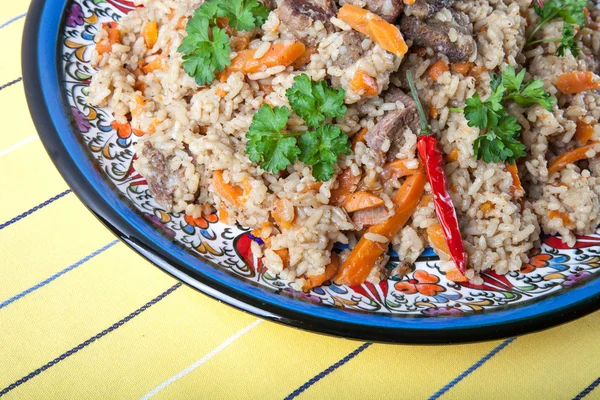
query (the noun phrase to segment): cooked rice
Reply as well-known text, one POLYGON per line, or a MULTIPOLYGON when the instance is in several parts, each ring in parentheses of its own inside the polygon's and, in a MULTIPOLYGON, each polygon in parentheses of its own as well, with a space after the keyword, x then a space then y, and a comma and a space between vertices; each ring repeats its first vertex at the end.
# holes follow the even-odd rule
MULTIPOLYGON (((392 84, 400 85, 407 70, 412 71, 422 101, 436 108, 439 115, 430 122, 446 153, 458 148, 458 159, 447 164, 446 170, 470 262, 467 277, 477 283, 480 271, 493 270, 501 274, 520 269, 530 249, 539 244, 540 233, 559 234, 567 244, 575 244, 575 234, 592 233, 600 222, 600 164, 594 148, 588 155, 592 160, 549 175, 547 163, 560 153, 576 146, 574 138, 578 118, 595 123, 600 117, 600 94, 595 90, 572 95, 562 95, 553 83, 562 72, 596 70, 600 44, 600 32, 586 26, 576 38, 582 55, 557 57, 557 43, 544 43, 523 51, 525 40, 538 20, 528 0, 490 0, 458 1, 453 8, 464 11, 473 27, 478 51, 471 61, 480 73, 466 76, 447 70, 434 82, 426 71, 435 60, 446 57, 431 50, 411 51, 404 57, 396 57, 365 37, 360 45, 365 52, 359 61, 343 69, 336 62, 347 51, 342 34, 351 27, 335 17, 331 21, 338 31, 329 34, 320 20, 306 30, 319 44, 309 63, 302 68, 276 67, 248 75, 233 73, 223 82, 218 80, 202 88, 182 69, 182 55, 176 51, 184 36, 183 23, 203 1, 199 0, 136 0, 139 7, 120 20, 121 44, 114 45, 111 52, 93 56, 98 69, 90 85, 89 103, 109 107, 119 123, 126 123, 131 115, 131 127, 146 132, 137 145, 136 169, 141 175, 163 181, 151 188, 164 209, 199 217, 208 207, 227 210, 230 220, 256 229, 269 220, 276 200, 282 200, 284 220, 292 223, 290 228, 269 228, 269 247, 252 244, 255 255, 264 255, 263 262, 272 273, 302 286, 305 277, 322 274, 330 261, 333 243, 355 245, 363 231, 342 207, 330 205, 331 191, 339 185, 335 178, 317 188, 309 166, 296 162, 282 175, 269 174, 250 161, 244 151, 251 118, 264 102, 276 106, 290 106, 285 93, 297 75, 305 73, 314 80, 326 79, 346 89, 347 114, 334 122, 349 136, 375 125, 376 119, 388 112, 406 107, 402 102, 386 103, 382 95, 369 98, 350 89, 350 81, 358 68, 375 78, 381 90, 392 84), (523 127, 522 136, 528 155, 519 162, 519 172, 528 195, 521 201, 511 195, 512 178, 503 164, 485 163, 474 159, 473 144, 480 132, 468 126, 464 114, 449 112, 477 92, 484 98, 490 93, 491 73, 509 65, 528 68, 527 79, 542 78, 546 90, 559 99, 552 113, 538 106, 526 109, 513 105, 509 110, 523 127), (213 185, 213 173, 222 170, 224 181, 244 188, 246 200, 241 208, 224 200, 213 185), (158 42, 148 50, 140 33, 147 21, 159 22, 158 42), (139 76, 139 65, 165 55, 169 59, 164 68, 139 76), (290 260, 284 261, 276 250, 288 249, 290 260), (567 218, 550 218, 548 210, 556 211, 567 218)), ((352 155, 340 157, 335 176, 348 168, 355 175, 362 174, 364 188, 379 192, 388 211, 394 208, 391 199, 403 180, 378 181, 383 165, 382 157, 363 143, 358 143, 352 155)), ((432 202, 420 205, 408 223, 390 242, 402 259, 412 264, 429 243, 425 229, 438 222, 432 202)), ((273 11, 249 47, 257 50, 255 58, 263 56, 273 44, 296 40, 273 11)), ((408 129, 403 144, 396 157, 416 160, 416 136, 408 129)), ((387 256, 383 256, 372 270, 369 280, 376 282, 387 277, 387 256)), ((562 21, 548 23, 541 31, 544 37, 561 37, 562 21)), ((308 130, 303 120, 296 116, 290 119, 289 130, 299 132, 308 130)), ((364 238, 379 243, 389 242, 384 236, 367 233, 364 238)), ((442 254, 442 271, 450 271, 455 265, 442 254)), ((453 17, 445 8, 435 16, 441 21, 453 17)), ((595 125, 593 139, 600 139, 600 125, 595 125)), ((106 38, 106 31, 99 29, 97 42, 106 38)), ((450 32, 450 39, 455 41, 457 32, 450 32)))

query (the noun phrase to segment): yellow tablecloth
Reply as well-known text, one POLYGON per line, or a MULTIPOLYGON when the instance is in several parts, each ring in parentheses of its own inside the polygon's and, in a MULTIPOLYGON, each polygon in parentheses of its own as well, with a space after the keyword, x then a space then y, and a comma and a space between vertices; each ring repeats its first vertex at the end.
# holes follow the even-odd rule
POLYGON ((431 347, 370 344, 312 334, 261 320, 214 301, 161 272, 113 237, 70 192, 43 149, 29 115, 21 79, 21 40, 28 0, 2 0, 0 10, 0 396, 17 399, 57 398, 72 399, 196 398, 317 399, 375 398, 538 399, 600 398, 600 355, 600 312, 545 332, 507 340, 468 345, 431 347))

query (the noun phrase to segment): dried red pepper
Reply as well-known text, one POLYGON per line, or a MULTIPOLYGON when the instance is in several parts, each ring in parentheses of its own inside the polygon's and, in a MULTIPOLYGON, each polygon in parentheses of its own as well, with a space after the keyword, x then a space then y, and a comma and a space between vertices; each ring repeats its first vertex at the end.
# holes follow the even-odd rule
POLYGON ((407 76, 413 97, 415 101, 421 124, 421 129, 418 135, 418 151, 422 160, 425 165, 428 178, 434 198, 435 209, 453 260, 458 270, 464 275, 467 268, 467 255, 465 251, 459 226, 455 208, 448 190, 448 186, 444 168, 443 153, 436 137, 431 130, 421 104, 411 75, 409 70, 407 76))

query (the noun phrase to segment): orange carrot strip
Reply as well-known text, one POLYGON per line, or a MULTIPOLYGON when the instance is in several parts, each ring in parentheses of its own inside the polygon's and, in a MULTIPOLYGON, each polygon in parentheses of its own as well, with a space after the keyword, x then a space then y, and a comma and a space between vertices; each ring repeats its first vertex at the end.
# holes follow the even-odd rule
POLYGON ((243 202, 242 202, 244 193, 243 189, 239 187, 224 181, 223 174, 223 170, 214 171, 213 178, 213 184, 218 194, 226 201, 231 204, 235 205, 239 208, 243 208, 243 202))
POLYGON ((390 177, 400 178, 414 174, 421 171, 423 167, 423 163, 417 159, 408 160, 410 159, 398 159, 384 165, 383 169, 384 171, 384 175, 390 177), (415 162, 418 164, 418 168, 409 168, 410 164, 414 164, 415 162))
POLYGON ((274 201, 272 210, 271 215, 277 224, 281 229, 290 229, 293 225, 295 217, 290 221, 287 221, 284 217, 283 212, 284 214, 284 204, 282 199, 278 198, 274 201))
POLYGON ((315 182, 313 183, 308 185, 302 192, 302 193, 306 193, 312 190, 319 191, 321 187, 323 184, 323 182, 315 182))
POLYGON ((549 175, 551 175, 567 166, 567 165, 589 158, 587 154, 590 150, 594 150, 600 142, 592 142, 584 146, 567 151, 561 154, 552 161, 548 167, 548 171, 549 175))
POLYGON ((144 39, 147 48, 149 49, 153 48, 157 41, 158 37, 158 26, 157 22, 147 22, 143 27, 142 32, 142 36, 144 39))
POLYGON ((141 68, 145 74, 147 74, 154 71, 159 70, 166 68, 166 65, 165 60, 167 56, 167 52, 163 52, 161 55, 155 58, 147 64, 141 68))
POLYGON ((550 220, 555 219, 561 219, 563 222, 564 226, 570 229, 574 228, 574 225, 569 216, 565 213, 559 211, 553 210, 549 211, 549 212, 548 216, 550 220))
POLYGON ((306 48, 306 49, 302 55, 295 60, 292 64, 293 68, 298 68, 310 63, 312 55, 317 53, 318 52, 316 48, 306 48))
POLYGON ((467 61, 465 62, 456 63, 452 64, 452 70, 456 73, 463 74, 461 75, 467 76, 469 73, 473 65, 473 63, 467 61))
POLYGON ((99 41, 96 45, 96 49, 99 55, 103 54, 112 50, 112 45, 120 42, 121 31, 118 28, 118 24, 115 22, 102 23, 102 28, 106 31, 108 35, 107 39, 99 41))
POLYGON ((361 175, 355 176, 353 175, 351 170, 348 168, 341 173, 337 178, 338 188, 331 190, 330 204, 335 205, 341 205, 345 200, 348 195, 355 191, 361 179, 361 175))
POLYGON ((514 197, 518 198, 522 197, 525 193, 524 189, 522 186, 520 178, 518 172, 519 172, 516 164, 510 164, 506 163, 506 170, 511 174, 513 182, 510 189, 511 193, 514 197))
POLYGON ((430 67, 428 73, 430 77, 433 81, 437 81, 443 73, 449 71, 449 67, 448 65, 444 60, 440 59, 430 67))
POLYGON ((346 199, 343 204, 343 208, 349 213, 369 209, 375 208, 384 205, 384 201, 379 197, 375 195, 368 192, 356 192, 349 195, 346 199))
POLYGON ((376 96, 379 92, 379 88, 376 79, 371 76, 364 71, 359 69, 355 73, 350 83, 350 88, 356 93, 362 95, 371 97, 376 96))
POLYGON ((594 133, 594 124, 589 124, 580 119, 577 122, 576 132, 575 136, 577 140, 581 145, 585 145, 591 140, 594 133))
POLYGON ((389 243, 382 243, 369 240, 365 237, 366 233, 380 235, 384 237, 389 241, 399 232, 408 221, 419 203, 420 199, 423 194, 427 178, 425 173, 422 169, 420 172, 412 175, 405 181, 396 194, 393 199, 396 206, 396 210, 395 214, 382 223, 370 227, 363 236, 342 265, 334 280, 339 284, 343 284, 353 286, 361 284, 365 282, 370 272, 380 256, 387 250, 389 243))
POLYGON ((255 49, 240 51, 232 61, 232 64, 224 71, 227 73, 235 72, 252 73, 256 73, 275 66, 288 66, 293 63, 305 52, 306 48, 302 42, 296 42, 291 44, 282 44, 284 43, 273 44, 264 56, 259 59, 254 58, 256 51, 255 49))
POLYGON ((453 148, 445 157, 447 162, 454 162, 458 161, 459 157, 459 153, 460 153, 458 148, 453 148))
POLYGON ((324 273, 320 275, 310 276, 306 276, 305 282, 303 286, 303 291, 308 291, 313 288, 318 287, 333 278, 339 269, 340 262, 339 257, 336 253, 332 253, 331 258, 331 262, 325 269, 324 273))
MULTIPOLYGON (((442 229, 440 224, 436 223, 428 227, 426 230, 428 237, 430 243, 438 255, 442 253, 448 258, 450 258, 450 251, 442 229)), ((469 280, 455 268, 445 273, 447 277, 450 281, 457 282, 465 282, 469 280)))
POLYGON ((404 0, 404 2, 403 0, 404 4, 409 5, 413 5, 415 2, 415 0, 404 0))
POLYGON ((356 145, 361 142, 364 143, 366 139, 366 136, 368 132, 368 128, 364 127, 352 137, 351 142, 352 142, 352 146, 353 152, 356 148, 356 145))
POLYGON ((349 4, 344 4, 338 12, 338 18, 351 26, 355 30, 368 36, 376 43, 385 50, 398 56, 402 56, 407 53, 408 48, 399 29, 394 25, 389 23, 379 16, 369 11, 357 6, 349 4))
POLYGON ((558 77, 555 83, 560 91, 565 94, 573 94, 600 88, 600 78, 592 72, 588 71, 589 72, 578 72, 564 73, 558 77))

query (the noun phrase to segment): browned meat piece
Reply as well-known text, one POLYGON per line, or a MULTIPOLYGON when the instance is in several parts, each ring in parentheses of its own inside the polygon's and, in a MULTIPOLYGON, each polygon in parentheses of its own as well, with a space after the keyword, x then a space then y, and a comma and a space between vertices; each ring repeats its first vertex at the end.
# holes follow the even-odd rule
POLYGON ((411 15, 423 20, 423 19, 430 18, 443 8, 450 8, 455 1, 456 0, 416 0, 414 4, 410 6, 407 6, 407 14, 411 15))
POLYGON ((425 22, 413 16, 407 16, 402 19, 400 28, 405 38, 413 41, 414 45, 422 47, 429 47, 438 52, 445 54, 452 63, 468 61, 474 53, 476 48, 475 40, 469 32, 469 28, 468 24, 464 24, 463 16, 456 12, 454 21, 443 22, 436 19, 430 19, 425 22), (457 40, 453 42, 450 38, 450 31, 453 27, 458 34, 457 40))
POLYGON ((387 154, 388 161, 393 161, 403 145, 405 144, 405 132, 408 127, 415 134, 420 130, 420 122, 415 105, 414 100, 397 88, 394 88, 385 95, 386 102, 394 102, 399 100, 405 105, 405 109, 387 112, 383 117, 367 134, 365 139, 368 147, 376 151, 387 154), (389 150, 384 150, 386 141, 389 141, 389 150))
POLYGON ((308 45, 312 47, 316 46, 315 39, 308 34, 315 21, 320 21, 324 24, 327 31, 331 33, 335 31, 335 27, 331 24, 330 19, 336 15, 337 11, 336 3, 332 0, 310 0, 306 1, 300 0, 284 0, 279 7, 279 17, 281 21, 289 30, 293 34, 300 40, 304 41, 308 45))
POLYGON ((365 38, 365 36, 358 32, 353 30, 341 32, 343 39, 343 45, 339 49, 339 55, 336 61, 336 65, 342 69, 347 68, 356 63, 364 54, 361 43, 365 38))
POLYGON ((173 199, 174 188, 168 187, 169 176, 170 172, 167 164, 168 162, 164 154, 153 146, 150 142, 146 142, 142 150, 143 157, 147 158, 148 165, 152 166, 151 172, 146 174, 145 178, 147 180, 150 191, 157 203, 164 207, 169 211, 171 210, 173 199))
POLYGON ((352 4, 360 7, 365 8, 383 18, 389 22, 394 22, 402 12, 404 9, 404 4, 403 0, 346 0, 345 3, 352 4))

